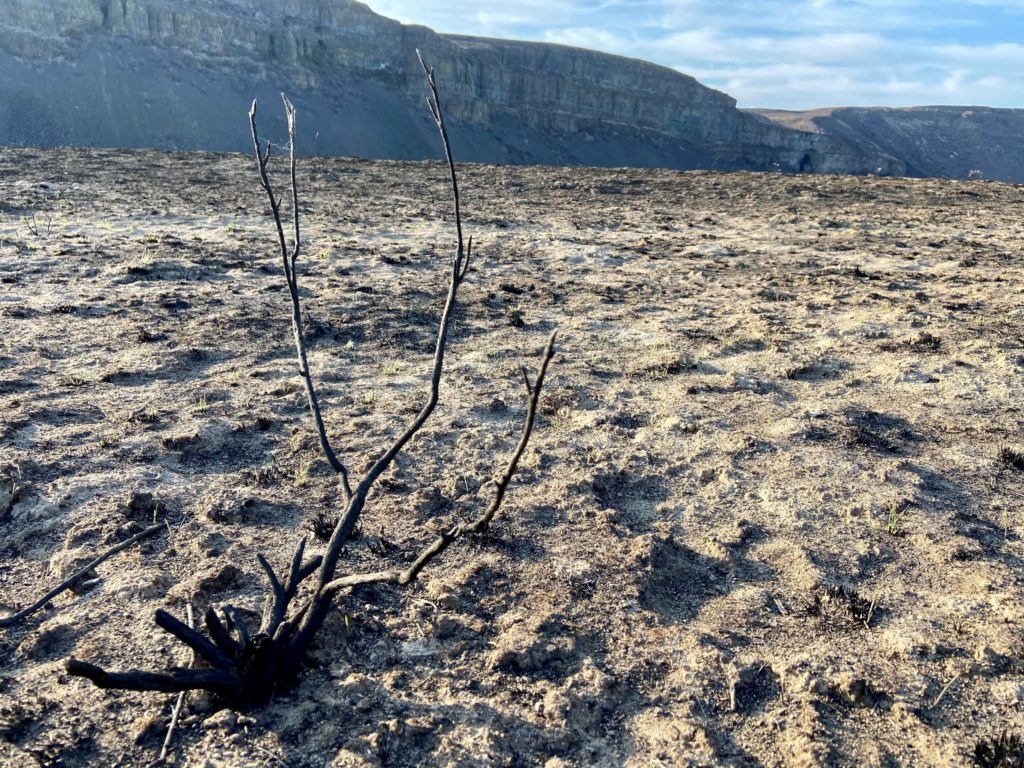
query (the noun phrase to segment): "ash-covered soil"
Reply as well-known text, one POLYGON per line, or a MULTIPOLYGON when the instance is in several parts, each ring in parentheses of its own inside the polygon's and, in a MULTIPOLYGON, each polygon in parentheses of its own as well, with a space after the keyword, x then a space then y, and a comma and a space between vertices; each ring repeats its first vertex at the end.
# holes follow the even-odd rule
MULTIPOLYGON (((525 406, 520 366, 534 370, 551 329, 561 333, 535 436, 491 535, 455 545, 410 588, 367 587, 338 600, 297 687, 262 709, 236 715, 200 694, 189 695, 170 749, 175 766, 969 765, 1024 733, 1024 442, 1020 407, 1024 369, 1024 188, 983 182, 469 166, 461 168, 466 230, 475 242, 437 412, 379 485, 341 567, 349 572, 398 566, 452 522, 477 515, 519 434, 525 406)), ((0 633, 0 760, 6 765, 145 765, 158 756, 175 696, 102 691, 62 671, 69 655, 112 668, 161 670, 188 662, 188 650, 152 624, 153 612, 233 604, 257 616, 266 590, 256 553, 282 568, 311 521, 340 509, 336 479, 319 451, 293 355, 287 293, 253 158, 229 155, 1 150, 0 171, 0 604, 11 610, 26 605, 105 548, 156 521, 167 529, 107 562, 43 611, 0 633)), ((363 470, 422 405, 454 231, 443 165, 308 159, 299 166, 306 251, 298 264, 310 356, 330 434, 353 471, 363 470)))

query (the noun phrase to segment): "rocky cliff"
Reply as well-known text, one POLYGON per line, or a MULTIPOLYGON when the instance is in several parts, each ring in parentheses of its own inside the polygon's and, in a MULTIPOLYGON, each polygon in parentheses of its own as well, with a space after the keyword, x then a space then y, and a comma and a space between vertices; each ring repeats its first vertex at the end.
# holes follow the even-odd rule
POLYGON ((878 152, 902 159, 908 176, 964 178, 975 177, 1024 183, 1024 109, 997 109, 981 107, 932 106, 908 108, 837 108, 803 112, 763 111, 758 113, 784 126, 841 139, 866 152, 878 152))
MULTIPOLYGON (((828 117, 800 121, 740 111, 732 98, 673 70, 640 61, 561 46, 441 35, 423 27, 401 25, 351 0, 5 0, 0 6, 0 143, 245 150, 249 144, 245 114, 254 95, 274 111, 265 119, 277 118, 278 91, 286 90, 301 112, 301 146, 305 152, 410 159, 438 156, 437 141, 423 103, 424 83, 414 51, 419 47, 437 70, 459 160, 577 165, 770 170, 963 176, 960 165, 934 161, 933 155, 974 137, 963 133, 929 142, 885 140, 893 121, 828 117)), ((1000 177, 987 162, 964 160, 992 177, 1000 177)))
POLYGON ((406 26, 373 13, 366 5, 348 0, 6 0, 0 7, 0 144, 60 144, 231 150, 247 149, 246 110, 253 95, 276 107, 277 92, 286 89, 300 110, 302 147, 308 152, 411 159, 437 156, 438 147, 423 104, 424 86, 414 51, 420 47, 438 72, 459 158, 473 161, 808 171, 903 173, 903 165, 894 158, 821 133, 797 131, 735 108, 735 100, 675 71, 639 61, 559 46, 439 35, 423 27, 406 26))

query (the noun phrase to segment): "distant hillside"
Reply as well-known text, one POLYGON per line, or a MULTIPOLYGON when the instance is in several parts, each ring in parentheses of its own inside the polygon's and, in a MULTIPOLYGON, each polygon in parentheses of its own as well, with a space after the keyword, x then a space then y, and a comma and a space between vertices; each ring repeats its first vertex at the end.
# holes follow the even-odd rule
POLYGON ((800 113, 740 111, 732 98, 674 70, 637 60, 562 46, 438 34, 424 27, 401 25, 352 0, 3 0, 0 4, 0 145, 65 145, 223 150, 248 150, 247 109, 254 95, 263 103, 266 130, 283 139, 278 92, 287 91, 299 110, 302 152, 397 159, 437 158, 440 149, 424 104, 424 81, 414 52, 419 47, 436 68, 459 160, 480 162, 933 176, 964 178, 976 168, 987 178, 1024 181, 1024 111, 941 107, 899 110, 847 108, 800 113))
POLYGON ((846 141, 867 153, 876 152, 897 158, 905 164, 907 175, 925 177, 967 178, 974 171, 980 171, 983 178, 1024 183, 1024 109, 998 109, 982 107, 931 106, 907 108, 837 108, 798 112, 775 110, 757 110, 757 114, 767 117, 781 125, 803 131, 810 131, 846 141))
POLYGON ((796 131, 735 108, 735 100, 671 69, 639 61, 561 46, 439 35, 424 27, 404 26, 350 0, 219 0, 5 0, 0 6, 0 143, 242 150, 247 148, 246 110, 253 95, 262 98, 268 119, 277 118, 278 91, 286 89, 300 110, 301 144, 306 152, 403 159, 436 157, 439 149, 424 106, 424 82, 414 51, 419 46, 437 71, 459 159, 504 163, 843 172, 904 172, 898 160, 826 135, 796 131))

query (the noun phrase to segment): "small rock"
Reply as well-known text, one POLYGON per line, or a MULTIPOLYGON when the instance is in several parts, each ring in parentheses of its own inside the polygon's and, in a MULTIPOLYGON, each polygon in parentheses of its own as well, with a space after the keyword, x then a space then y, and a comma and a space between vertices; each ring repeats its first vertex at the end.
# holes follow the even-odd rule
POLYGON ((165 725, 162 717, 156 714, 149 714, 141 717, 135 720, 131 727, 131 737, 135 744, 140 746, 158 739, 165 730, 165 725))
POLYGON ((236 727, 238 717, 236 713, 228 709, 223 709, 218 712, 205 719, 201 725, 204 730, 221 730, 226 732, 232 730, 236 727))

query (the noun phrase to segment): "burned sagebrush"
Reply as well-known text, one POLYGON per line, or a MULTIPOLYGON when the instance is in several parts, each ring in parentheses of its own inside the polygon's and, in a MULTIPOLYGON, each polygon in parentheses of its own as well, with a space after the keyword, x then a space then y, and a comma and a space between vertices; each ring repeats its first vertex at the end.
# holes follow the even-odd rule
POLYGON ((877 612, 877 602, 863 597, 853 588, 846 585, 829 584, 815 591, 812 595, 806 609, 808 615, 817 618, 824 629, 838 629, 858 626, 869 627, 877 612))
POLYGON ((1019 736, 1004 731, 999 737, 991 739, 984 739, 977 742, 973 756, 975 764, 981 768, 1024 768, 1024 740, 1019 736))
POLYGON ((324 510, 318 510, 307 517, 303 522, 303 528, 312 533, 316 540, 323 542, 328 542, 339 520, 338 516, 324 510))
MULTIPOLYGON (((250 628, 243 614, 233 606, 205 611, 206 635, 164 611, 156 611, 155 622, 194 651, 199 662, 195 668, 173 668, 164 674, 136 671, 113 673, 71 657, 66 664, 67 671, 105 688, 173 692, 195 689, 211 691, 233 707, 246 708, 266 703, 279 692, 293 686, 303 667, 303 659, 339 593, 367 584, 409 585, 434 558, 463 536, 485 533, 498 510, 532 433, 545 376, 554 352, 554 333, 548 341, 535 380, 523 369, 528 405, 521 438, 503 472, 493 477, 494 497, 488 507, 472 522, 453 525, 421 550, 406 568, 339 576, 335 574, 374 486, 428 419, 439 401, 442 373, 459 288, 467 276, 472 252, 472 238, 464 245, 457 178, 433 71, 420 58, 429 88, 428 103, 444 147, 453 195, 457 245, 448 266, 448 294, 440 317, 427 400, 411 423, 380 455, 353 487, 346 467, 328 438, 308 361, 296 267, 301 247, 298 186, 296 179, 295 109, 283 95, 290 142, 291 247, 286 237, 280 199, 275 195, 268 172, 272 144, 262 145, 257 132, 255 100, 249 115, 261 186, 266 192, 274 221, 286 285, 290 296, 292 332, 298 365, 322 453, 337 476, 344 509, 333 526, 323 555, 305 558, 306 538, 300 539, 285 575, 276 571, 262 554, 256 556, 271 588, 258 627, 250 628)), ((318 534, 326 534, 327 520, 322 521, 318 534)))
POLYGON ((1001 466, 1019 471, 1024 471, 1024 452, 1019 449, 1007 446, 1002 446, 998 453, 998 460, 1001 466))

